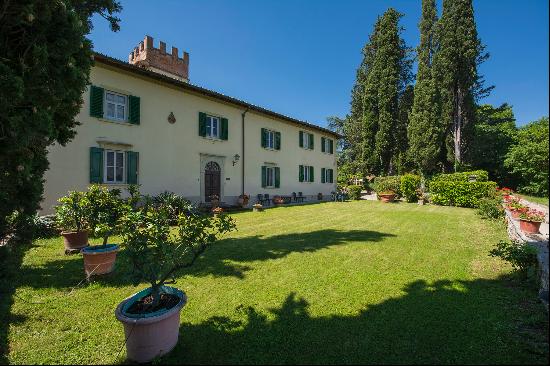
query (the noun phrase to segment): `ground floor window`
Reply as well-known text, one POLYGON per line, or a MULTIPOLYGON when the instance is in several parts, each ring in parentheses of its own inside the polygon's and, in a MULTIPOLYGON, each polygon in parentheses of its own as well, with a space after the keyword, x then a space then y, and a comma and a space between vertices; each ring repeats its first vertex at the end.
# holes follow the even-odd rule
POLYGON ((321 177, 322 183, 333 183, 333 169, 323 168, 321 170, 321 177))
POLYGON ((280 186, 280 168, 276 166, 271 166, 267 165, 269 166, 262 166, 262 187, 265 188, 279 188, 280 186))
POLYGON ((125 183, 125 154, 123 151, 105 150, 104 183, 125 183))

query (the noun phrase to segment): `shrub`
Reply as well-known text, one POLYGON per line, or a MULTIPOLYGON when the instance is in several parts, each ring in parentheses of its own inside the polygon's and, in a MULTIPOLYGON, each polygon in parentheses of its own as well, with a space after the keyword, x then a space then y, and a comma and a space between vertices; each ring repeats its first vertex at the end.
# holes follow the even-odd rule
POLYGON ((500 198, 496 197, 485 197, 479 200, 478 210, 478 214, 484 218, 493 219, 499 219, 504 217, 505 211, 502 205, 500 198))
POLYGON ((432 203, 441 205, 465 207, 478 207, 480 199, 486 197, 493 197, 495 194, 497 186, 495 182, 479 182, 453 181, 437 180, 430 183, 430 199, 432 203))
POLYGON ((59 236, 60 232, 57 226, 56 222, 55 215, 49 215, 43 216, 35 215, 33 219, 34 236, 37 238, 43 238, 45 239, 59 236))
POLYGON ((483 170, 477 170, 473 171, 469 171, 461 172, 446 174, 439 174, 434 176, 430 181, 449 181, 462 182, 466 182, 470 181, 470 177, 475 177, 475 182, 484 182, 488 181, 488 172, 483 170))
POLYGON ((361 196, 362 186, 352 185, 351 185, 347 187, 347 189, 349 194, 349 198, 352 200, 360 200, 361 196))
POLYGON ((118 189, 108 189, 105 187, 95 184, 90 186, 87 192, 85 193, 89 203, 89 223, 90 229, 94 235, 103 239, 103 245, 106 245, 110 236, 118 234, 121 230, 121 219, 130 208, 130 205, 120 197, 121 191, 118 189))
POLYGON ((401 189, 401 183, 400 176, 385 176, 383 177, 377 177, 374 179, 373 188, 377 193, 379 193, 391 191, 395 193, 399 198, 402 194, 401 189))
POLYGON ((403 196, 409 202, 417 202, 418 198, 418 194, 417 190, 420 188, 421 178, 420 176, 411 174, 406 174, 401 177, 400 182, 400 186, 401 192, 403 196))
POLYGON ((191 202, 186 199, 182 196, 180 196, 172 192, 165 191, 152 198, 152 203, 154 207, 158 209, 163 207, 167 210, 171 224, 176 224, 179 215, 189 213, 193 208, 191 202))
POLYGON ((501 240, 496 246, 495 248, 490 251, 490 255, 494 257, 499 257, 511 263, 514 269, 528 275, 531 275, 535 273, 537 262, 537 249, 534 247, 527 244, 521 244, 519 243, 501 240))

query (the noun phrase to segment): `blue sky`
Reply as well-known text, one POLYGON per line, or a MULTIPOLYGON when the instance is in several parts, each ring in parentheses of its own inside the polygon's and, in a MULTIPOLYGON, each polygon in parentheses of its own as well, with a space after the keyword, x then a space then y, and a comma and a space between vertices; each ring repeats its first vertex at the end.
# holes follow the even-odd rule
MULTIPOLYGON (((173 46, 190 53, 190 80, 194 84, 218 91, 302 120, 324 126, 328 115, 344 116, 349 110, 350 91, 355 79, 356 69, 361 59, 361 50, 367 39, 376 18, 390 6, 405 14, 401 23, 404 28, 403 36, 409 46, 416 47, 419 41, 418 23, 421 12, 420 0, 366 1, 275 0, 271 1, 220 0, 212 1, 155 1, 133 0, 123 2, 121 30, 112 34, 103 18, 94 17, 94 29, 91 36, 96 51, 127 61, 129 52, 148 34, 154 38, 156 48, 159 40, 166 41, 168 50, 173 46)), ((482 101, 496 105, 505 102, 512 104, 519 126, 548 114, 549 50, 548 0, 476 0, 474 6, 479 35, 492 57, 480 67, 488 84, 497 86, 492 94, 482 101)), ((441 1, 437 2, 441 12, 441 1)))

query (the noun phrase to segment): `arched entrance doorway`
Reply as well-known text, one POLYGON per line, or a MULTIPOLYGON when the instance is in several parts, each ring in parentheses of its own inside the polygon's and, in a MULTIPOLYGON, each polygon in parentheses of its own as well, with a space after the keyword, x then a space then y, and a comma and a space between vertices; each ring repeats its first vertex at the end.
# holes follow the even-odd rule
POLYGON ((205 177, 204 182, 205 202, 211 202, 211 195, 216 195, 220 197, 221 172, 219 164, 213 161, 211 161, 206 164, 204 176, 205 177))

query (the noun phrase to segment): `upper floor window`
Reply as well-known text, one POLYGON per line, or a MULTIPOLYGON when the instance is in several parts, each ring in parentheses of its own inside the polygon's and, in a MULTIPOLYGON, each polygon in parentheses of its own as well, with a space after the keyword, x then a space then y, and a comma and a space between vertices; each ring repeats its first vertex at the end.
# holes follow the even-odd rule
POLYGON ((281 133, 263 128, 261 130, 261 146, 264 148, 275 150, 280 150, 281 146, 281 133))
POLYGON ((313 149, 314 147, 314 135, 310 133, 307 133, 303 131, 299 131, 299 143, 300 147, 302 147, 306 149, 313 149))
POLYGON ((109 91, 105 91, 105 118, 118 121, 127 121, 127 100, 127 96, 109 91))
POLYGON ((322 149, 321 150, 326 153, 333 154, 333 140, 328 138, 322 137, 321 140, 321 145, 322 149))
POLYGON ((219 117, 216 117, 207 115, 206 118, 206 136, 213 138, 219 138, 220 136, 220 121, 219 117))

